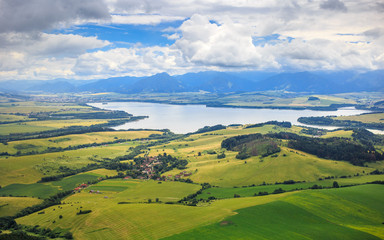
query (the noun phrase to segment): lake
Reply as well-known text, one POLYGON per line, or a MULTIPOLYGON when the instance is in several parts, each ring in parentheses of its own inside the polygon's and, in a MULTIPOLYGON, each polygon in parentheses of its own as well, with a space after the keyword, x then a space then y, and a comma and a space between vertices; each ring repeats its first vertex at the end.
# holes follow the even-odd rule
MULTIPOLYGON (((328 115, 341 116, 356 115, 370 112, 365 110, 358 110, 352 107, 345 108, 341 108, 336 111, 291 110, 267 109, 233 108, 221 108, 207 107, 204 105, 179 105, 152 103, 134 102, 110 102, 108 103, 90 103, 87 105, 109 110, 119 110, 127 112, 136 116, 148 116, 148 118, 139 121, 131 122, 115 127, 116 130, 137 129, 168 129, 175 133, 183 134, 195 131, 205 126, 211 126, 219 124, 227 125, 232 124, 252 124, 265 122, 274 120, 279 121, 288 121, 296 125, 304 125, 296 121, 299 117, 318 116, 330 116, 328 115)), ((318 128, 334 129, 337 127, 325 127, 323 126, 318 128)))

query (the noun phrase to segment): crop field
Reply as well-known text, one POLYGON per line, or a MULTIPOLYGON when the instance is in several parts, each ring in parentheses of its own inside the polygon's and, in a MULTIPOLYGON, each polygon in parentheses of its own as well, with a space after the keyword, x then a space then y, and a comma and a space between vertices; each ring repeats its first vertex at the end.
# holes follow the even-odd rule
POLYGON ((21 210, 27 207, 32 206, 38 204, 42 202, 42 200, 36 198, 24 197, 0 197, 0 217, 7 216, 12 216, 21 210))
POLYGON ((74 169, 83 167, 90 163, 94 163, 96 159, 111 158, 126 154, 129 148, 129 147, 136 146, 140 143, 132 142, 121 144, 112 144, 105 146, 92 147, 68 151, 31 155, 16 157, 11 157, 0 159, 0 182, 1 186, 17 183, 27 184, 36 182, 44 176, 54 175, 59 173, 58 168, 62 166, 74 169))
POLYGON ((382 185, 362 185, 353 187, 334 189, 312 190, 256 197, 217 200, 209 204, 196 207, 190 207, 181 205, 157 203, 146 203, 116 204, 121 200, 120 195, 131 188, 119 193, 106 192, 102 194, 78 193, 68 197, 60 207, 54 206, 44 210, 45 214, 34 214, 17 219, 18 223, 33 225, 37 224, 47 227, 54 228, 58 226, 71 229, 74 233, 75 238, 84 239, 158 239, 178 234, 169 239, 215 239, 219 237, 227 239, 304 239, 308 238, 325 239, 382 239, 384 214, 382 185), (80 209, 93 211, 83 215, 75 215, 80 209), (64 216, 60 220, 59 215, 64 216))
MULTIPOLYGON (((196 182, 208 182, 215 186, 226 187, 241 186, 254 184, 259 185, 264 182, 269 183, 282 182, 286 180, 305 181, 312 182, 324 177, 333 176, 354 175, 358 173, 363 175, 363 172, 370 172, 375 170, 371 168, 355 166, 347 162, 327 160, 319 158, 315 156, 283 147, 281 152, 276 157, 270 156, 263 158, 258 156, 249 158, 245 160, 241 160, 234 158, 237 153, 229 151, 225 152, 226 158, 218 160, 216 154, 212 154, 204 153, 200 156, 195 156, 187 158, 190 162, 187 166, 189 171, 193 173, 190 178, 196 182)), ((175 175, 180 171, 174 170, 163 175, 175 175)))
POLYGON ((6 145, 0 143, 0 152, 7 152, 10 154, 14 154, 18 152, 25 153, 32 151, 37 151, 35 152, 43 151, 50 147, 51 148, 65 148, 71 146, 76 146, 84 144, 101 143, 115 141, 121 139, 137 139, 146 138, 153 134, 162 134, 158 131, 114 131, 112 132, 96 132, 81 134, 75 134, 49 138, 35 139, 31 140, 15 141, 10 142, 6 145))
MULTIPOLYGON (((157 239, 178 233, 203 225, 215 222, 225 217, 233 214, 235 209, 262 204, 284 197, 285 194, 256 198, 229 199, 215 202, 210 205, 199 207, 190 207, 182 205, 158 203, 145 203, 117 204, 120 202, 126 200, 126 192, 130 192, 131 188, 119 193, 108 192, 101 194, 93 194, 85 192, 75 194, 67 198, 59 209, 56 205, 45 210, 45 214, 39 214, 35 213, 17 220, 18 223, 30 225, 38 224, 42 226, 53 228, 59 226, 62 228, 70 228, 74 233, 74 238, 85 239, 157 239), (80 209, 93 211, 91 213, 82 215, 75 215, 80 209), (59 215, 64 216, 59 220, 59 215)), ((173 182, 168 182, 166 193, 167 198, 177 198, 181 195, 177 191, 182 188, 189 189, 189 193, 193 193, 197 185, 173 182)), ((147 197, 152 194, 153 189, 148 186, 140 194, 141 198, 147 197)), ((132 186, 132 182, 127 183, 132 186)), ((183 193, 187 193, 186 189, 183 193)))
MULTIPOLYGON (((62 204, 50 207, 17 219, 18 224, 37 225, 54 229, 58 227, 70 230, 76 239, 309 239, 384 239, 384 186, 366 183, 384 180, 384 175, 369 175, 374 170, 384 170, 384 161, 366 162, 359 167, 348 162, 320 158, 305 152, 287 148, 293 144, 291 140, 262 138, 275 144, 275 152, 261 156, 265 146, 256 149, 255 155, 242 160, 236 158, 237 152, 221 148, 222 141, 235 136, 258 133, 263 134, 285 132, 311 137, 320 133, 311 129, 304 132, 302 127, 294 126, 287 128, 275 125, 253 126, 233 126, 224 129, 197 134, 183 135, 163 134, 163 139, 150 138, 150 135, 164 133, 159 131, 115 131, 65 135, 57 137, 15 141, 0 144, 0 216, 13 215, 28 206, 40 203, 44 199, 66 190, 71 190, 83 183, 91 185, 60 200, 62 204), (132 153, 138 154, 136 146, 156 143, 141 149, 141 157, 169 154, 177 158, 167 165, 150 158, 133 166, 118 164, 119 159, 123 163, 136 161, 118 157, 132 153), (81 169, 89 164, 101 164, 109 169, 98 169, 60 178, 60 174, 74 174, 70 170, 81 169), (158 173, 168 178, 164 181, 129 179, 123 179, 126 175, 144 178, 151 172, 147 177, 156 179, 158 173), (183 170, 192 175, 175 182, 183 170), (56 181, 38 182, 44 177, 55 176, 56 181), (341 188, 331 188, 335 180, 341 188), (297 181, 293 184, 282 184, 290 180, 297 181), (190 183, 182 182, 188 178, 194 182, 190 183), (88 147, 84 144, 94 144, 99 146, 88 147), (208 185, 203 183, 210 183, 213 187, 205 189, 208 185), (117 144, 117 140, 130 140, 117 144), (283 191, 273 192, 280 187, 283 191), (173 140, 165 139, 169 135, 173 140)), ((18 123, 0 124, 0 135, 11 133, 21 133, 54 129, 77 125, 88 126, 93 124, 106 123, 109 119, 65 119, 69 114, 84 113, 96 113, 97 109, 72 103, 15 102, 0 104, 0 122, 26 120, 18 123), (44 114, 54 114, 56 120, 46 119, 44 114), (27 118, 40 113, 38 121, 27 118), (24 115, 11 115, 19 112, 24 115)), ((233 105, 304 107, 311 106, 328 106, 335 103, 356 103, 349 96, 297 95, 289 97, 290 93, 274 93, 270 92, 260 97, 259 93, 223 95, 218 103, 233 105), (311 101, 307 97, 316 97, 311 101)), ((352 138, 353 131, 340 130, 326 133, 322 138, 341 137, 348 138, 347 142, 357 141, 352 138)), ((172 94, 172 101, 183 102, 194 101, 192 97, 185 99, 183 93, 172 94)), ((383 115, 361 115, 364 121, 382 121, 383 115)), ((170 96, 148 94, 148 98, 166 99, 170 96)), ((384 146, 374 146, 379 152, 384 150, 384 146)), ((265 143, 256 141, 249 144, 265 143)), ((95 169, 92 165, 85 169, 95 169)))
MULTIPOLYGON (((285 128, 270 125, 266 125, 262 127, 252 128, 232 127, 224 130, 220 130, 203 134, 196 134, 180 140, 174 141, 164 145, 156 146, 151 148, 149 155, 156 155, 166 153, 188 160, 187 171, 193 173, 190 178, 195 182, 203 183, 208 182, 214 185, 222 187, 245 186, 256 184, 281 182, 289 180, 313 182, 325 177, 332 176, 338 177, 359 174, 363 174, 363 172, 370 172, 376 169, 369 167, 359 167, 346 162, 340 161, 325 160, 309 154, 284 147, 281 147, 281 152, 274 156, 262 157, 258 156, 249 158, 245 160, 240 160, 235 158, 237 152, 228 151, 221 148, 221 142, 226 138, 239 135, 255 133, 266 133, 283 131, 292 132, 298 134, 303 129, 299 127, 285 128), (226 157, 222 159, 217 159, 217 153, 225 152, 226 157)), ((351 135, 351 131, 341 131, 331 132, 329 137, 340 135, 346 137, 351 135)), ((165 176, 178 174, 181 171, 176 169, 163 174, 165 176)))
POLYGON ((178 235, 175 235, 165 239, 279 239, 382 239, 384 236, 384 227, 382 223, 384 219, 384 203, 383 205, 384 190, 382 185, 363 185, 348 188, 305 191, 290 195, 277 201, 265 204, 238 210, 237 215, 229 217, 211 225, 194 229, 178 235))
POLYGON ((90 111, 92 107, 77 105, 78 104, 68 103, 64 103, 30 102, 17 102, 15 103, 1 104, 0 107, 0 112, 4 114, 10 114, 8 113, 16 114, 14 113, 22 114, 26 114, 32 112, 47 112, 70 111, 78 111, 76 112, 90 111))
POLYGON ((246 94, 233 95, 220 99, 225 105, 234 106, 244 106, 267 107, 277 106, 302 107, 306 107, 329 106, 332 104, 354 104, 357 103, 353 100, 340 97, 336 96, 324 95, 313 95, 307 96, 289 97, 277 96, 272 93, 261 96, 257 94, 253 95, 249 93, 244 93, 246 94), (319 100, 308 100, 309 97, 317 97, 319 100))
POLYGON ((52 130, 57 128, 47 126, 43 126, 29 125, 28 122, 24 122, 22 123, 17 123, 1 124, 0 127, 0 135, 5 135, 13 133, 19 133, 36 132, 52 130))
POLYGON ((115 171, 104 169, 99 169, 91 171, 84 173, 82 173, 64 178, 58 181, 43 183, 21 184, 14 184, 8 185, 0 189, 0 196, 25 196, 39 198, 46 198, 55 194, 59 192, 73 189, 82 183, 87 183, 87 182, 96 180, 101 177, 105 177, 106 175, 111 174, 108 176, 114 176, 118 173, 115 171))
POLYGON ((341 120, 344 120, 357 121, 365 123, 384 123, 384 113, 378 113, 374 114, 366 114, 354 116, 340 116, 335 119, 341 120))
POLYGON ((2 123, 6 122, 19 121, 24 121, 29 119, 28 117, 24 116, 15 115, 5 114, 0 114, 0 122, 2 123))
POLYGON ((249 197, 257 195, 261 192, 264 193, 272 194, 275 190, 280 188, 285 191, 292 191, 304 189, 308 189, 316 185, 326 188, 331 188, 335 180, 341 188, 343 186, 357 185, 375 181, 384 181, 384 175, 365 175, 356 177, 346 178, 330 179, 326 180, 311 182, 307 182, 291 184, 279 184, 265 185, 249 187, 225 188, 221 188, 215 187, 204 190, 197 198, 207 199, 210 197, 214 197, 220 199, 229 198, 233 198, 235 194, 241 197, 249 197))
POLYGON ((337 131, 327 132, 327 134, 321 137, 324 138, 341 137, 346 138, 352 138, 352 135, 353 131, 349 130, 339 130, 337 131))

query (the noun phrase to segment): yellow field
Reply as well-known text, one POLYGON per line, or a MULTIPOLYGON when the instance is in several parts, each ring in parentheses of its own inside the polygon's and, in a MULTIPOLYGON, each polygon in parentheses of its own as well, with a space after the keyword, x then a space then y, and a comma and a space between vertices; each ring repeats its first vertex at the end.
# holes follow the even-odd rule
POLYGON ((341 120, 345 120, 358 121, 365 123, 384 123, 384 113, 379 113, 375 114, 368 114, 353 116, 340 116, 335 119, 341 120))
POLYGON ((43 201, 40 199, 28 197, 0 197, 0 217, 7 216, 12 216, 21 210, 27 207, 35 205, 40 203, 43 201))
POLYGON ((345 131, 347 130, 338 130, 340 131, 327 132, 327 134, 321 137, 324 138, 340 137, 347 138, 352 138, 352 135, 353 131, 351 130, 345 131))
POLYGON ((94 170, 86 172, 87 173, 91 173, 102 176, 114 176, 118 174, 119 173, 115 170, 103 169, 97 169, 95 170, 94 170))
POLYGON ((73 126, 91 126, 91 125, 107 123, 109 121, 102 119, 85 119, 87 120, 79 119, 72 119, 70 120, 62 120, 42 121, 37 121, 29 122, 26 124, 33 126, 40 126, 56 128, 61 128, 73 126))
POLYGON ((14 115, 4 114, 0 114, 0 122, 6 122, 15 121, 28 120, 28 117, 24 116, 14 115))

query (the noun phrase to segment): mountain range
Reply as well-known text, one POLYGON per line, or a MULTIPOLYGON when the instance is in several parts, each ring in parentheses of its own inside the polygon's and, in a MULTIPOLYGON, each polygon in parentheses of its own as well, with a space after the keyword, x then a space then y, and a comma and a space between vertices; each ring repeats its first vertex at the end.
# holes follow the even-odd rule
POLYGON ((0 91, 7 92, 38 92, 59 93, 82 92, 114 92, 127 94, 142 93, 161 93, 192 92, 203 91, 217 93, 261 91, 267 91, 274 90, 294 92, 302 92, 322 94, 326 94, 350 92, 384 92, 384 70, 378 70, 360 73, 352 71, 324 72, 294 72, 284 73, 262 72, 222 72, 210 71, 171 76, 166 73, 161 73, 146 77, 129 77, 131 76, 85 81, 60 79, 49 81, 45 81, 9 80, 0 82, 0 91))

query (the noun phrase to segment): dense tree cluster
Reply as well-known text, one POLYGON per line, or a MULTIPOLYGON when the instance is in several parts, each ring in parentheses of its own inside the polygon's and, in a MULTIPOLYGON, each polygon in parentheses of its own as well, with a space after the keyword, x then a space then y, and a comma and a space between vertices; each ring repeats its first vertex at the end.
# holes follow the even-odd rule
POLYGON ((252 128, 261 127, 265 125, 274 125, 285 128, 291 128, 292 126, 293 125, 289 122, 286 122, 282 121, 284 122, 274 121, 270 121, 266 122, 257 124, 249 125, 245 128, 252 128))
POLYGON ((235 151, 239 152, 236 157, 238 159, 244 159, 248 158, 252 156, 256 156, 260 155, 264 157, 281 151, 277 144, 274 140, 261 134, 257 133, 258 134, 242 135, 233 137, 223 140, 221 144, 221 148, 225 148, 228 150, 235 151))
POLYGON ((363 166, 367 162, 372 162, 382 160, 384 159, 384 155, 377 151, 376 150, 373 145, 366 145, 359 142, 344 138, 314 138, 302 136, 297 135, 292 133, 280 132, 281 133, 266 134, 269 136, 274 138, 285 139, 289 140, 288 143, 288 147, 298 150, 313 154, 321 158, 339 160, 347 161, 355 165, 363 166))
POLYGON ((345 127, 362 128, 384 130, 384 123, 365 123, 357 121, 347 120, 342 120, 334 119, 330 116, 326 116, 328 117, 302 117, 298 118, 298 122, 306 124, 314 125, 331 126, 345 127))
POLYGON ((195 134, 199 133, 203 133, 213 131, 224 129, 225 129, 227 128, 223 125, 219 124, 220 125, 210 126, 206 126, 197 130, 195 133, 195 134))

